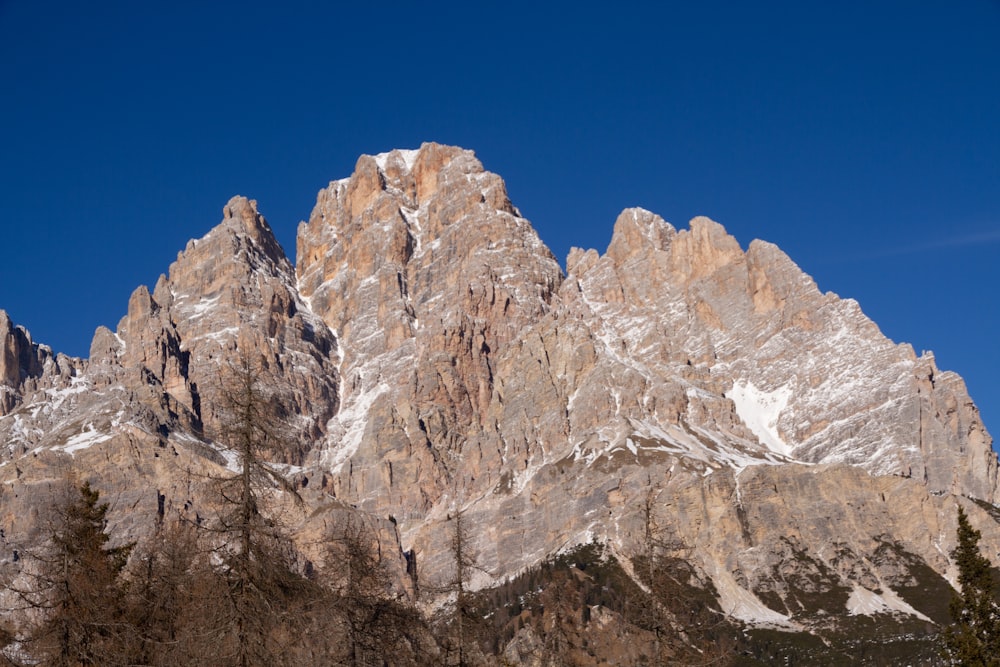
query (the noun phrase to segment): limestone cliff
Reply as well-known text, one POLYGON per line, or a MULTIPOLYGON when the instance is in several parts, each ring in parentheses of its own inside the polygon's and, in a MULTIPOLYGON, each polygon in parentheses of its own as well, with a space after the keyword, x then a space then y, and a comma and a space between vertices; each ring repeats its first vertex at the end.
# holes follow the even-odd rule
POLYGON ((420 576, 431 584, 448 576, 451 517, 462 511, 482 570, 476 585, 485 586, 576 544, 600 540, 625 558, 642 550, 643 507, 651 504, 658 528, 670 534, 678 553, 714 582, 724 610, 736 618, 791 627, 808 621, 802 589, 824 590, 841 611, 883 609, 920 616, 925 613, 905 599, 918 561, 937 577, 951 577, 955 503, 964 504, 996 554, 1000 533, 990 515, 967 497, 994 504, 998 499, 997 458, 962 379, 884 337, 855 302, 822 292, 778 247, 754 240, 745 251, 718 223, 699 217, 681 231, 649 211, 628 208, 618 217, 606 252, 572 249, 564 271, 508 197, 503 181, 466 150, 427 143, 419 149, 360 157, 353 175, 321 189, 311 216, 299 228, 294 270, 254 202, 237 196, 226 205, 220 225, 187 247, 153 289, 137 288, 116 331, 98 329, 87 361, 53 355, 0 312, 0 521, 10 535, 30 525, 30 510, 47 481, 67 471, 97 480, 120 497, 113 520, 137 533, 159 504, 191 513, 204 501, 188 473, 225 464, 226 452, 214 441, 223 369, 248 354, 282 380, 282 410, 292 417, 298 446, 281 460, 310 497, 298 530, 312 537, 333 511, 362 511, 391 522, 390 539, 415 552, 420 576))

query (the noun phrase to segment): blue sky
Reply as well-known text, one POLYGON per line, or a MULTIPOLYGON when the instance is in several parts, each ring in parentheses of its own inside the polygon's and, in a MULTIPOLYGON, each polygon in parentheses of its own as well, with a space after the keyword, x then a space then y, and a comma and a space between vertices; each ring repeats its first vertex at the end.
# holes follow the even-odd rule
POLYGON ((950 3, 864 2, 532 3, 341 3, 49 2, 0 0, 0 202, 3 228, 0 307, 55 350, 85 356, 96 325, 116 326, 136 285, 154 283, 190 237, 200 237, 219 221, 223 204, 235 193, 255 198, 292 256, 296 223, 308 216, 319 188, 350 173, 358 155, 435 141, 473 148, 487 168, 504 176, 513 200, 561 261, 572 245, 605 249, 618 211, 629 206, 646 206, 679 227, 701 213, 719 221, 746 247, 754 237, 775 242, 825 289, 856 300, 891 339, 935 351, 939 366, 962 374, 992 433, 1000 436, 1000 305, 1000 1, 960 0, 950 3))

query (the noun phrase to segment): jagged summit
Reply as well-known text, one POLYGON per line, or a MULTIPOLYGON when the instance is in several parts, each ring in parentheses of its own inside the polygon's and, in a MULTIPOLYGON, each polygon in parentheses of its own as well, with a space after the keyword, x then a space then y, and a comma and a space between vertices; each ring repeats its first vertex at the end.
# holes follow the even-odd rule
POLYGON ((265 218, 259 213, 256 200, 250 200, 241 196, 234 196, 226 205, 223 210, 223 221, 217 229, 227 227, 227 221, 232 220, 242 223, 242 231, 233 230, 234 234, 244 233, 276 265, 287 264, 288 260, 284 251, 281 247, 265 218))
POLYGON ((97 330, 89 360, 54 359, 0 314, 0 442, 0 475, 18 497, 0 496, 0 513, 11 530, 37 481, 69 465, 121 492, 123 505, 149 511, 147 488, 159 488, 169 506, 189 511, 203 501, 159 455, 167 447, 195 465, 225 465, 227 453, 212 441, 220 368, 243 352, 257 356, 287 383, 284 408, 292 416, 300 448, 282 461, 311 494, 310 520, 323 521, 325 502, 392 519, 398 546, 417 555, 421 576, 432 582, 446 576, 449 517, 460 511, 476 529, 470 540, 485 573, 475 585, 484 586, 570 547, 597 539, 627 559, 641 539, 641 505, 653 497, 657 521, 668 526, 694 568, 712 580, 729 614, 750 621, 798 624, 785 567, 806 555, 833 581, 880 609, 870 596, 899 587, 899 563, 877 555, 887 539, 937 573, 950 573, 948 527, 954 502, 964 502, 989 543, 1000 546, 1000 529, 960 497, 1000 500, 992 443, 960 378, 885 338, 854 302, 823 292, 776 245, 754 240, 745 251, 721 224, 699 217, 682 230, 643 208, 627 208, 618 216, 606 253, 572 248, 564 271, 508 196, 502 178, 485 170, 470 150, 428 143, 417 149, 359 157, 354 173, 321 189, 311 214, 298 228, 294 268, 252 200, 234 196, 217 227, 186 247, 153 289, 137 288, 116 331, 97 330))

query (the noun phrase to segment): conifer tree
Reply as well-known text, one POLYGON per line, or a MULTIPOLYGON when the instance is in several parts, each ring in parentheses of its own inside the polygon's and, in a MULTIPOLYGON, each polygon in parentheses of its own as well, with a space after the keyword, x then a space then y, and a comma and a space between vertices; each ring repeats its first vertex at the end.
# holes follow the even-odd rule
POLYGON ((42 613, 42 620, 29 634, 25 643, 26 654, 31 656, 30 664, 58 666, 76 666, 128 664, 128 647, 131 637, 125 611, 125 588, 121 576, 132 546, 110 547, 106 526, 108 504, 99 502, 100 495, 88 482, 79 487, 56 513, 56 522, 48 547, 36 555, 37 569, 29 589, 16 591, 27 606, 42 613))
POLYGON ((155 534, 133 557, 129 573, 128 599, 130 622, 134 631, 132 654, 134 663, 151 666, 196 665, 202 648, 199 640, 208 596, 218 589, 218 575, 212 568, 205 553, 199 548, 197 530, 187 522, 177 521, 170 524, 158 524, 155 534))
POLYGON ((541 647, 541 663, 549 667, 557 667, 573 664, 568 657, 572 649, 578 648, 574 640, 578 639, 573 631, 582 627, 581 611, 586 604, 581 592, 572 575, 564 570, 560 569, 555 571, 541 593, 540 600, 543 610, 541 625, 542 642, 541 647))
POLYGON ((421 656, 421 634, 425 632, 417 611, 392 594, 393 584, 391 574, 381 552, 377 534, 358 519, 348 518, 330 544, 330 575, 334 581, 328 600, 329 612, 323 615, 338 623, 343 630, 338 642, 342 646, 336 651, 340 664, 350 667, 388 664, 395 665, 426 664, 427 656, 421 656))
POLYGON ((482 631, 482 618, 475 613, 473 596, 470 589, 471 579, 475 571, 485 571, 478 564, 472 549, 463 512, 460 510, 448 518, 452 525, 452 533, 449 548, 454 565, 454 574, 442 591, 454 595, 455 602, 450 614, 444 619, 443 647, 446 655, 445 664, 457 667, 468 667, 480 662, 481 653, 477 639, 482 631))
POLYGON ((297 660, 287 649, 291 643, 304 641, 302 633, 308 625, 308 609, 316 597, 318 587, 295 570, 293 546, 274 516, 266 512, 264 497, 282 492, 301 502, 294 487, 268 459, 291 446, 287 433, 292 431, 279 412, 281 403, 275 391, 280 385, 267 375, 262 365, 243 354, 228 368, 220 392, 220 425, 215 438, 237 455, 230 473, 217 479, 222 509, 216 525, 204 529, 213 533, 218 544, 214 558, 218 561, 219 589, 212 594, 214 602, 203 609, 206 642, 204 648, 205 664, 242 666, 294 664, 297 660))
POLYGON ((694 665, 724 664, 731 659, 732 647, 723 638, 710 635, 724 623, 724 617, 713 610, 707 602, 715 596, 698 594, 695 573, 685 558, 676 555, 684 551, 684 545, 669 528, 657 522, 655 506, 661 491, 651 483, 642 505, 643 537, 640 550, 633 558, 634 572, 646 590, 633 592, 626 605, 626 616, 631 622, 652 633, 651 664, 694 665))
POLYGON ((959 569, 960 592, 952 599, 949 609, 954 623, 944 631, 944 654, 949 663, 966 667, 1000 667, 1000 611, 995 598, 990 563, 981 553, 979 547, 981 532, 971 527, 963 508, 958 506, 958 544, 951 554, 959 569))

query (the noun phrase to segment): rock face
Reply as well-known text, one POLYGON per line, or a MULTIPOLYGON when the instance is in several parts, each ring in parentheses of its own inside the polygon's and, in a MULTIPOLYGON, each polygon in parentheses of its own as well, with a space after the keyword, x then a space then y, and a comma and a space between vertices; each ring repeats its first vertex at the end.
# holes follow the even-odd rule
POLYGON ((28 331, 22 327, 14 325, 5 310, 0 309, 0 417, 12 412, 22 401, 25 395, 30 395, 42 387, 54 382, 59 382, 55 378, 67 379, 80 366, 80 361, 63 355, 53 355, 51 349, 46 346, 34 343, 28 331))
POLYGON ((307 309, 296 291, 293 269, 264 218, 257 211, 256 202, 235 196, 225 207, 223 222, 202 239, 191 242, 170 268, 169 277, 161 276, 151 296, 143 286, 132 295, 127 316, 120 322, 115 336, 122 344, 113 350, 123 368, 152 375, 162 386, 178 413, 190 414, 194 424, 205 426, 210 433, 216 422, 220 373, 244 350, 252 351, 264 367, 273 369, 288 380, 287 411, 297 416, 304 444, 318 437, 337 408, 337 341, 324 324, 307 309))
POLYGON ((822 589, 843 608, 925 613, 904 600, 916 561, 939 578, 953 576, 954 503, 962 502, 996 554, 1000 531, 987 512, 963 496, 994 504, 998 499, 997 458, 961 378, 885 338, 854 302, 824 292, 775 246, 754 240, 745 251, 717 222, 698 217, 680 231, 649 211, 628 208, 618 217, 607 252, 572 249, 565 273, 508 197, 503 182, 463 149, 427 144, 416 150, 360 157, 353 175, 321 189, 310 219, 300 225, 294 270, 254 202, 237 196, 225 206, 222 222, 202 239, 191 242, 152 290, 137 288, 116 331, 98 329, 87 361, 54 356, 0 312, 1 521, 7 528, 23 524, 40 484, 67 469, 100 479, 124 498, 115 520, 139 533, 159 494, 174 508, 198 507, 200 490, 163 459, 165 454, 208 469, 225 461, 214 439, 225 367, 248 355, 282 381, 282 407, 294 420, 298 448, 281 459, 310 490, 314 519, 331 500, 394 522, 400 548, 415 551, 421 579, 435 583, 448 577, 451 518, 462 512, 483 572, 477 586, 513 574, 562 549, 597 539, 627 558, 642 550, 644 505, 684 556, 715 583, 724 611, 744 620, 790 626, 803 622, 802 589, 822 589))
POLYGON ((549 311, 554 292, 562 278, 558 264, 510 202, 500 177, 486 172, 470 152, 430 144, 419 151, 390 153, 376 158, 365 156, 358 161, 355 175, 321 191, 309 222, 300 227, 297 269, 301 293, 337 335, 343 347, 341 412, 334 418, 316 464, 335 475, 334 491, 374 510, 389 509, 422 517, 451 490, 463 492, 472 479, 496 480, 503 466, 497 421, 503 398, 497 391, 498 361, 515 349, 526 330, 549 311))

